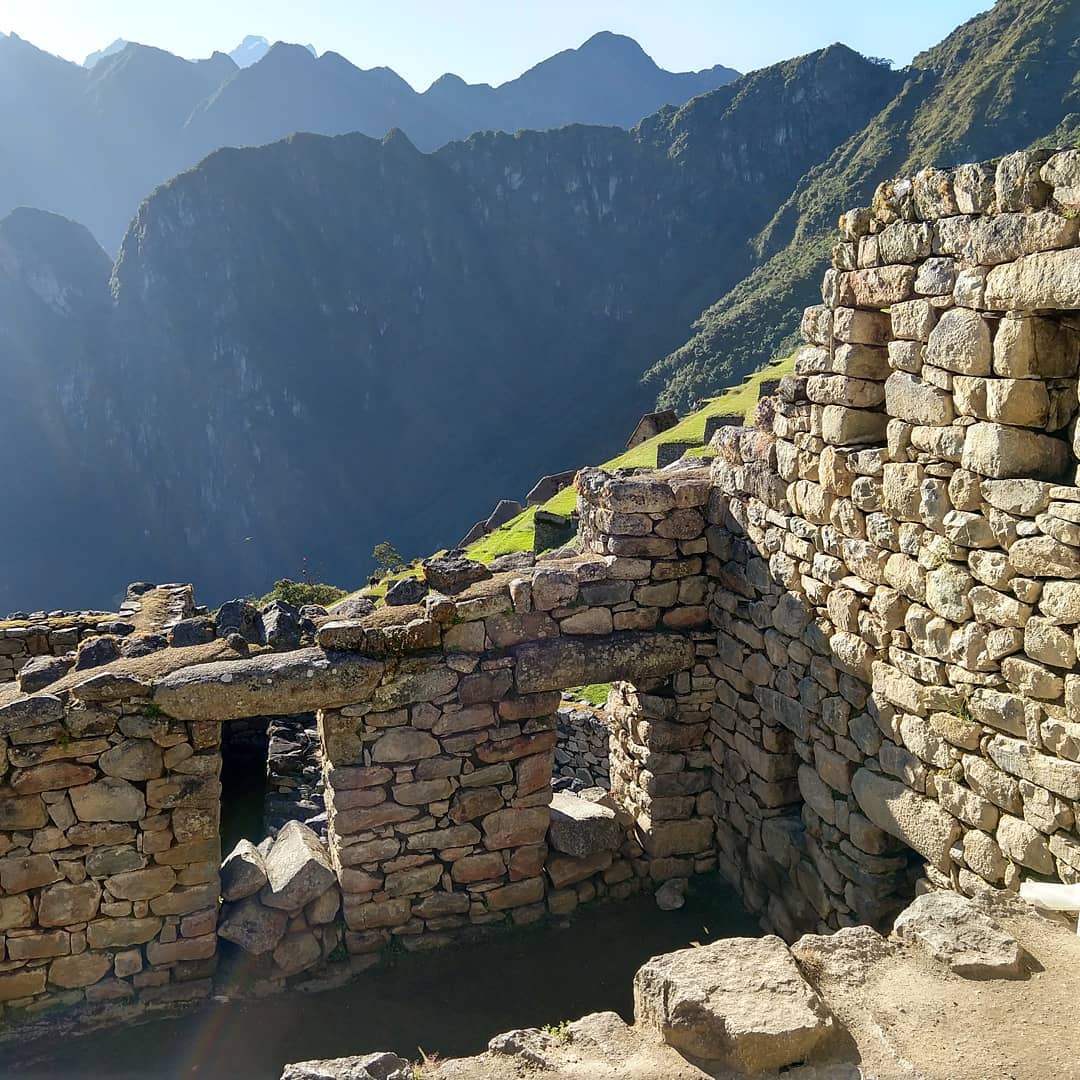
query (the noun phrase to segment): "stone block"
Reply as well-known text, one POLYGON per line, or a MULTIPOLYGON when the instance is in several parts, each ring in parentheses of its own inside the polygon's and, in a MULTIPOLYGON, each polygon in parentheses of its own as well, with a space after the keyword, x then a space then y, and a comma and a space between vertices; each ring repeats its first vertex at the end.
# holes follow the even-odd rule
POLYGON ((913 943, 959 976, 975 979, 1018 978, 1024 976, 1023 953, 1017 941, 966 898, 949 891, 935 891, 919 897, 896 918, 893 934, 899 939, 913 943))
POLYGON ((324 892, 337 881, 329 855, 314 832, 300 822, 290 821, 282 828, 265 860, 267 885, 259 897, 266 906, 289 911, 298 911, 324 892))
POLYGON ((606 806, 586 800, 570 792, 556 792, 551 800, 551 817, 548 835, 549 845, 556 850, 577 857, 586 857, 602 851, 615 851, 621 842, 621 831, 614 811, 606 806))
POLYGON ((829 1038, 835 1026, 827 1007, 802 977, 785 944, 776 936, 760 938, 729 938, 698 948, 678 951, 650 959, 637 973, 634 980, 634 1015, 638 1025, 656 1030, 664 1041, 689 1058, 717 1064, 742 1074, 757 1074, 802 1062, 829 1038))
POLYGON ((968 427, 963 449, 962 462, 964 468, 989 478, 1015 478, 1055 480, 1063 476, 1069 457, 1069 446, 1062 440, 1020 428, 980 422, 968 427))
POLYGON ((903 841, 926 858, 932 865, 944 872, 951 866, 950 848, 962 833, 959 823, 936 803, 918 794, 903 784, 862 768, 856 772, 852 782, 853 793, 859 806, 868 819, 885 832, 903 841))

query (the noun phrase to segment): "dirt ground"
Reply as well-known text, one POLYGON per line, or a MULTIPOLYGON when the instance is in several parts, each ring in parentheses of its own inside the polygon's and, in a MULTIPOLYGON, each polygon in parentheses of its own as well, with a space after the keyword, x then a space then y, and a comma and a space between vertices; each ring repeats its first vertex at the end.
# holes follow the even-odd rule
MULTIPOLYGON (((956 976, 911 945, 894 943, 888 954, 863 971, 863 980, 818 976, 815 984, 832 1011, 840 1029, 824 1060, 783 1071, 785 1080, 1080 1080, 1080 1026, 1076 1022, 1080 990, 1080 941, 1071 926, 1019 910, 1018 906, 994 911, 995 920, 1017 938, 1029 956, 1027 977, 1017 980, 977 981, 956 976)), ((510 1045, 517 1053, 487 1053, 470 1059, 423 1063, 416 1074, 426 1080, 632 1080, 729 1080, 735 1074, 693 1064, 660 1042, 654 1033, 626 1025, 616 1014, 602 1012, 571 1024, 566 1031, 551 1034, 522 1032, 510 1045)))

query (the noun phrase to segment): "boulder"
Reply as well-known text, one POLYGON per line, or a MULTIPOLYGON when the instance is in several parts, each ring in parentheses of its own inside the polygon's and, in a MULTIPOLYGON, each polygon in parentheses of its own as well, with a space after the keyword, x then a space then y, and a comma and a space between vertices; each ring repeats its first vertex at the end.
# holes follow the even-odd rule
POLYGON ((215 639, 215 629, 213 620, 207 616, 196 616, 176 623, 168 632, 168 642, 170 646, 178 648, 189 647, 204 644, 215 639))
POLYGON ((987 915, 979 911, 967 898, 949 891, 935 891, 919 897, 896 918, 893 934, 896 938, 916 945, 956 974, 970 979, 1019 978, 1024 975, 1023 952, 1017 941, 987 915))
POLYGON ((578 857, 583 857, 604 851, 612 851, 618 848, 622 838, 615 812, 607 806, 585 800, 572 793, 563 791, 553 795, 551 803, 551 819, 548 836, 551 847, 558 851, 578 857))
POLYGON ((117 659, 121 656, 119 639, 111 635, 101 635, 96 637, 86 638, 80 643, 73 666, 74 670, 85 670, 104 665, 117 659))
POLYGON ((290 821, 282 828, 265 860, 267 885, 259 896, 265 905, 291 912, 299 910, 322 894, 337 881, 328 852, 311 829, 297 821, 290 821))
POLYGON ((791 952, 803 973, 816 984, 822 979, 852 986, 863 985, 872 965, 889 954, 889 945, 880 934, 869 926, 843 927, 835 933, 826 935, 808 934, 798 939, 791 947, 791 952))
POLYGON ((385 597, 385 603, 389 606, 401 606, 419 604, 429 592, 429 586, 427 582, 415 577, 405 577, 391 584, 387 590, 385 597))
POLYGON ((219 608, 215 618, 217 637, 226 639, 233 634, 238 634, 249 644, 265 644, 265 633, 259 611, 251 601, 242 598, 228 601, 219 608))
POLYGON ((38 656, 27 661, 19 671, 16 680, 20 691, 28 695, 43 689, 64 677, 73 665, 73 659, 68 657, 38 656))
POLYGON ((248 897, 236 904, 225 905, 217 933, 219 937, 235 944, 252 955, 261 955, 272 951, 284 935, 289 919, 287 912, 263 906, 256 897, 248 897))
POLYGON ((299 610, 293 605, 283 600, 277 599, 265 605, 260 612, 266 643, 279 652, 299 648, 301 631, 299 610))
POLYGON ((429 586, 439 592, 450 595, 461 592, 471 584, 490 578, 491 573, 486 566, 457 552, 427 559, 423 563, 424 576, 429 586))
POLYGON ((685 903, 685 895, 688 885, 688 878, 672 878, 661 885, 656 891, 654 895, 657 906, 661 911, 670 911, 677 910, 683 907, 685 903))
POLYGON ((351 619, 362 618, 372 613, 375 609, 375 602, 366 597, 356 596, 349 596, 333 604, 328 611, 322 611, 324 615, 328 613, 337 618, 346 618, 351 619))
POLYGON ((782 939, 772 935, 761 938, 733 938, 652 958, 634 976, 635 1019, 638 1024, 655 1028, 667 1044, 689 1057, 724 1066, 746 1076, 802 1062, 822 1046, 835 1028, 827 1008, 803 977, 782 939))
POLYGON ((264 859, 260 851, 249 840, 241 839, 224 861, 221 868, 221 894, 224 900, 231 902, 243 899, 256 893, 267 884, 267 873, 264 859))
POLYGON ((329 1060, 313 1060, 287 1065, 281 1075, 280 1080, 413 1080, 416 1074, 408 1062, 390 1052, 378 1052, 370 1054, 329 1060))

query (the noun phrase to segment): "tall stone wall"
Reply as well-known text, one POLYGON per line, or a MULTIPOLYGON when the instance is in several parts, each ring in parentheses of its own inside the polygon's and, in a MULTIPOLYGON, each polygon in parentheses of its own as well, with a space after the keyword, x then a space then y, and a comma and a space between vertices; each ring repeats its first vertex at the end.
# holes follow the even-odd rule
POLYGON ((772 433, 720 432, 709 544, 725 561, 711 612, 732 676, 727 700, 718 701, 711 731, 724 809, 717 821, 722 860, 750 903, 780 929, 881 920, 898 906, 910 876, 912 848, 932 883, 970 893, 988 886, 1015 888, 1025 874, 1074 881, 1080 864, 1075 815, 1080 786, 1077 636, 1080 624, 1080 488, 1075 486, 1080 252, 1077 248, 1080 153, 1016 153, 994 163, 926 172, 879 186, 872 207, 845 213, 821 305, 806 311, 795 375, 783 380, 772 433), (771 775, 786 787, 789 803, 773 805, 753 791, 771 775))

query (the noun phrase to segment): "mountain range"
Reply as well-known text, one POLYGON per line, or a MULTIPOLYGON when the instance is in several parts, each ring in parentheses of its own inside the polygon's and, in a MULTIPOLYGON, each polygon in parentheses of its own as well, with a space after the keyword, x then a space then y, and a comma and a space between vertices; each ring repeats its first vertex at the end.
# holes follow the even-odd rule
MULTIPOLYGON (((0 408, 14 453, 0 525, 0 607, 105 602, 130 578, 195 580, 208 600, 265 589, 274 578, 309 573, 347 585, 364 579, 374 543, 388 538, 407 555, 425 554, 460 535, 500 497, 519 497, 539 475, 607 458, 656 394, 679 404, 741 377, 789 339, 820 275, 837 213, 867 201, 882 177, 1075 136, 1080 0, 1000 0, 901 72, 838 45, 749 74, 678 106, 664 106, 631 128, 572 125, 546 131, 476 133, 426 153, 400 130, 382 137, 298 135, 257 148, 222 149, 158 188, 140 205, 113 262, 81 225, 41 210, 19 210, 0 222, 0 408)), ((251 72, 278 56, 287 63, 312 61, 276 47, 251 72)))
POLYGON ((141 200, 156 187, 220 147, 262 145, 301 131, 331 135, 359 132, 379 138, 398 127, 420 148, 428 151, 478 130, 548 129, 574 122, 628 127, 665 104, 676 105, 731 81, 739 73, 720 65, 702 72, 672 73, 660 69, 633 39, 605 32, 594 35, 579 48, 561 52, 500 87, 468 84, 455 75, 445 75, 421 94, 386 66, 363 71, 332 51, 316 57, 310 47, 278 43, 262 51, 261 39, 247 38, 231 56, 217 51, 207 60, 188 61, 160 49, 118 40, 79 66, 40 50, 16 35, 0 35, 0 144, 5 154, 5 168, 0 174, 0 216, 23 204, 59 213, 86 225, 107 251, 114 253, 141 200))

